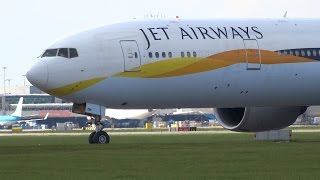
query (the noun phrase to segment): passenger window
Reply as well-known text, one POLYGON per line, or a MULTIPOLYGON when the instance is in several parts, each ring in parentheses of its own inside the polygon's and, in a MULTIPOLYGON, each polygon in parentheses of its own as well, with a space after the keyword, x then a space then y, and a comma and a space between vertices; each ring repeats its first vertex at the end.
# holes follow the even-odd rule
POLYGON ((291 49, 289 52, 290 55, 293 55, 293 51, 291 49))
POLYGON ((184 52, 181 52, 181 57, 184 58, 185 56, 184 52))
POLYGON ((282 52, 284 53, 282 54, 287 55, 287 52, 285 51, 282 52))
POLYGON ((311 56, 311 51, 309 50, 307 50, 307 56, 311 56))
POLYGON ((197 53, 194 51, 193 53, 193 57, 197 57, 197 53))
POLYGON ((67 58, 69 57, 68 53, 69 55, 68 50, 67 48, 60 48, 58 52, 58 56, 67 58))
POLYGON ((191 57, 191 53, 189 52, 187 52, 187 57, 191 58, 189 57, 191 57))
POLYGON ((317 56, 317 54, 316 50, 313 50, 313 56, 317 56))
POLYGON ((155 54, 156 58, 159 58, 159 53, 157 51, 155 54))
POLYGON ((47 49, 41 57, 55 57, 57 55, 58 49, 47 49))
POLYGON ((149 52, 149 58, 152 58, 153 56, 152 52, 149 52))
POLYGON ((304 56, 305 56, 305 51, 303 50, 301 50, 301 55, 304 56))
POLYGON ((136 52, 134 53, 136 60, 138 57, 138 53, 136 52))
POLYGON ((78 57, 78 53, 76 49, 74 48, 70 48, 69 50, 70 54, 70 58, 73 58, 78 57))
POLYGON ((166 58, 166 53, 164 52, 162 52, 162 57, 165 58, 166 58))
POLYGON ((169 59, 170 58, 172 58, 172 52, 168 52, 169 59))
POLYGON ((295 50, 295 54, 296 56, 300 56, 300 55, 298 50, 295 50))

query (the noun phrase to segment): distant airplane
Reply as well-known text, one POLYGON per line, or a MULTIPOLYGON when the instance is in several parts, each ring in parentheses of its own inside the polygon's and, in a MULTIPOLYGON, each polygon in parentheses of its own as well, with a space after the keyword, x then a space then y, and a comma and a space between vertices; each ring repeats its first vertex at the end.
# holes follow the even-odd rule
POLYGON ((7 127, 11 127, 11 126, 20 122, 27 122, 39 120, 43 120, 47 119, 47 118, 49 114, 47 113, 45 117, 42 119, 33 119, 28 116, 29 117, 26 117, 22 116, 22 111, 23 97, 21 97, 17 105, 15 112, 10 115, 6 116, 0 116, 0 126, 7 127))
MULTIPOLYGON (((213 108, 216 116, 222 126, 227 129, 240 132, 257 132, 282 129, 289 126, 295 122, 298 116, 306 111, 307 107, 320 104, 320 84, 316 83, 320 75, 320 38, 320 30, 320 19, 211 19, 185 20, 181 18, 127 22, 110 25, 86 31, 60 39, 51 44, 37 60, 27 73, 27 78, 33 85, 50 94, 73 103, 73 112, 81 114, 95 116, 95 123, 99 124, 106 108, 125 109, 203 108, 213 108)), ((89 143, 109 143, 109 135, 96 125, 96 131, 89 136, 89 143)))
POLYGON ((197 114, 205 114, 203 112, 199 111, 194 111, 191 109, 178 109, 174 112, 171 113, 174 115, 189 115, 194 114, 192 115, 197 114))
POLYGON ((120 109, 106 109, 105 114, 105 115, 107 118, 124 119, 139 119, 141 120, 146 118, 152 115, 156 112, 156 110, 140 109, 128 109, 124 110, 120 109))

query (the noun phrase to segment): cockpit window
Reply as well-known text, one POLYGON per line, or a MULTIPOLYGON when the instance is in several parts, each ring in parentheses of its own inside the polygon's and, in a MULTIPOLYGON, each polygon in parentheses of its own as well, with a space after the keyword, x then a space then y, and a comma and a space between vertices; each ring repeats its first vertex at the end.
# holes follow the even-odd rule
POLYGON ((79 56, 77 50, 74 48, 60 48, 58 49, 47 49, 43 54, 41 57, 41 58, 46 57, 53 57, 58 56, 66 58, 74 58, 79 56))
POLYGON ((70 53, 70 58, 78 57, 78 53, 76 49, 75 48, 71 48, 69 49, 70 53))
POLYGON ((43 54, 41 57, 55 57, 57 54, 58 49, 47 49, 43 54))
POLYGON ((68 56, 69 52, 68 54, 68 48, 60 48, 58 52, 58 56, 59 56, 63 57, 68 58, 69 54, 68 56))

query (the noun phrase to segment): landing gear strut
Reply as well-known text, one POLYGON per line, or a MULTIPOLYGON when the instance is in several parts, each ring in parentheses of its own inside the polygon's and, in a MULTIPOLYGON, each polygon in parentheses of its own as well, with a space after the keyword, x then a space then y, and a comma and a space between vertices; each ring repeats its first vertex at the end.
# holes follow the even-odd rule
POLYGON ((96 128, 95 131, 90 134, 88 139, 90 144, 108 144, 110 142, 110 138, 108 134, 104 131, 103 130, 103 124, 101 122, 101 117, 99 116, 94 116, 91 120, 93 125, 94 123, 96 128))

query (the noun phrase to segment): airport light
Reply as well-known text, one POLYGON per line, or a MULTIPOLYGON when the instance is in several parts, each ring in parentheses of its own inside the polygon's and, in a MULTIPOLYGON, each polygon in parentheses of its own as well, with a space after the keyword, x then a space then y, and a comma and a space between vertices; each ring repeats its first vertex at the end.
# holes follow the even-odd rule
POLYGON ((2 104, 2 114, 5 115, 6 114, 5 107, 5 97, 6 93, 5 82, 6 81, 5 74, 7 67, 3 67, 4 77, 3 82, 4 88, 3 86, 4 90, 3 88, 2 104))

